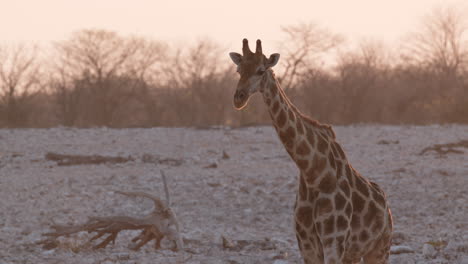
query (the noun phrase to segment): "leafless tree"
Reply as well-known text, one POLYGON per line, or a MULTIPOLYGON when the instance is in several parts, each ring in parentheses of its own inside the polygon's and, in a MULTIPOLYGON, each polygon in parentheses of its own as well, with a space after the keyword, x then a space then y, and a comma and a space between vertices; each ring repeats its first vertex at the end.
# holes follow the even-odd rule
POLYGON ((324 56, 331 50, 341 44, 344 40, 340 35, 334 34, 327 30, 322 28, 315 24, 311 23, 308 24, 303 23, 299 24, 282 27, 282 31, 286 34, 286 38, 280 46, 282 53, 282 66, 284 67, 284 71, 281 75, 281 80, 283 88, 287 90, 293 86, 298 80, 298 79, 307 74, 320 64, 324 62, 324 56))
POLYGON ((466 18, 455 6, 450 7, 440 7, 433 10, 432 13, 425 17, 420 31, 412 34, 411 38, 406 47, 405 52, 402 56, 407 69, 411 71, 415 76, 425 76, 425 78, 418 83, 424 88, 419 90, 419 108, 424 108, 427 114, 432 117, 431 122, 444 122, 465 116, 468 110, 466 97, 467 91, 466 78, 468 62, 467 33, 468 26, 466 18))
POLYGON ((384 104, 389 84, 389 75, 391 68, 389 57, 389 53, 383 43, 377 41, 365 40, 359 44, 357 51, 352 51, 340 54, 336 69, 339 82, 339 89, 334 92, 336 93, 335 99, 340 100, 337 105, 341 107, 341 113, 345 122, 351 122, 356 119, 366 121, 380 121, 379 117, 385 106, 384 104))
POLYGON ((14 127, 19 126, 26 125, 28 115, 32 111, 28 108, 32 98, 42 88, 39 76, 39 71, 37 55, 37 48, 24 45, 8 46, 0 47, 0 110, 6 125, 14 127))
POLYGON ((200 40, 193 45, 177 49, 174 53, 168 60, 164 68, 164 77, 168 88, 172 90, 172 95, 177 92, 178 96, 170 98, 166 103, 170 104, 171 110, 177 114, 175 118, 188 124, 198 126, 222 123, 226 109, 230 107, 230 100, 226 101, 232 91, 229 87, 234 87, 233 75, 235 75, 227 65, 222 63, 226 56, 222 48, 214 42, 209 40, 200 40), (174 99, 180 100, 177 104, 174 99))
POLYGON ((461 70, 466 68, 467 58, 468 55, 466 45, 467 26, 466 21, 460 12, 453 7, 448 7, 444 8, 435 8, 432 13, 424 18, 423 24, 420 31, 412 34, 408 45, 406 54, 404 54, 404 59, 414 63, 427 66, 439 73, 447 75, 452 75, 457 73, 461 70))
MULTIPOLYGON (((74 123, 78 117, 73 117, 78 110, 85 113, 84 120, 91 125, 113 125, 114 116, 121 106, 131 98, 137 98, 137 92, 148 93, 146 85, 152 75, 151 70, 155 63, 161 59, 163 46, 156 42, 139 38, 122 37, 114 32, 99 30, 83 30, 74 33, 69 40, 57 43, 56 48, 58 58, 55 67, 56 71, 54 75, 53 82, 57 93, 60 109, 63 113, 72 115, 64 119, 74 123)), ((145 98, 144 95, 138 98, 145 98)))

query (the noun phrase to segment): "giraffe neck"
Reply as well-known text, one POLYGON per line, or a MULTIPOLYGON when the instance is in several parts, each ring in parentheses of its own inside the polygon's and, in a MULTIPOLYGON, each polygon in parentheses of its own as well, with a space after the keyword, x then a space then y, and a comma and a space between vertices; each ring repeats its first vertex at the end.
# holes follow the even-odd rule
POLYGON ((298 147, 299 141, 303 140, 305 133, 305 129, 302 115, 298 110, 291 102, 281 87, 272 70, 270 68, 265 75, 263 82, 264 82, 263 89, 263 99, 268 108, 271 119, 278 135, 286 150, 294 161, 297 159, 299 155, 307 154, 305 152, 311 152, 310 148, 303 150, 298 147))
POLYGON ((262 81, 262 90, 264 102, 266 103, 271 118, 282 143, 289 154, 296 162, 305 156, 313 155, 315 151, 315 143, 308 144, 307 141, 316 141, 307 137, 307 130, 318 130, 315 132, 319 133, 320 127, 311 126, 308 124, 316 122, 305 118, 300 112, 291 102, 282 89, 272 70, 270 68, 262 81))

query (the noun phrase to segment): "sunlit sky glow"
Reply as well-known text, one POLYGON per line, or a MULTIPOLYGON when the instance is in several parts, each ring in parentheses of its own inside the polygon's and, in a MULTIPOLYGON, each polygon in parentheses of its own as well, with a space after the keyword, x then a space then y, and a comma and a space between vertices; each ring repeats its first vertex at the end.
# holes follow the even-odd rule
POLYGON ((1 42, 32 42, 41 44, 68 38, 71 32, 86 28, 95 28, 111 30, 126 35, 137 35, 179 43, 207 37, 228 48, 240 46, 240 40, 245 37, 252 39, 262 38, 266 48, 276 45, 282 38, 280 27, 301 22, 315 22, 333 32, 342 34, 349 40, 358 40, 364 38, 381 40, 391 44, 410 32, 417 30, 423 16, 430 13, 435 6, 455 5, 465 10, 468 4, 466 1, 414 0, 394 0, 390 1, 368 0, 340 0, 266 1, 262 0, 250 1, 231 1, 209 0, 186 1, 176 0, 168 1, 152 0, 81 0, 77 1, 67 0, 0 0, 0 22, 1 42))

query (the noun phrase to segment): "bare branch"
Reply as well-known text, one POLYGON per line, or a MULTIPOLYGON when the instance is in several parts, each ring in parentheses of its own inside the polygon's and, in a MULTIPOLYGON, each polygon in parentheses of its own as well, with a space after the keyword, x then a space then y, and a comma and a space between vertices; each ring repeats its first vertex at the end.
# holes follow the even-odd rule
POLYGON ((80 225, 52 225, 51 227, 54 231, 42 234, 48 238, 37 243, 49 249, 59 246, 57 238, 80 232, 97 233, 87 241, 88 246, 94 241, 102 237, 107 234, 108 236, 102 241, 93 247, 94 249, 105 248, 110 242, 114 242, 119 232, 123 230, 141 230, 141 233, 131 240, 138 243, 132 249, 137 250, 152 240, 155 240, 155 249, 160 248, 160 242, 165 237, 175 242, 174 250, 179 250, 183 249, 183 243, 179 231, 179 225, 174 213, 171 208, 165 206, 160 199, 151 195, 141 192, 128 192, 116 191, 114 192, 128 196, 136 196, 148 198, 154 201, 155 207, 152 213, 142 218, 123 216, 97 217, 90 217, 87 223, 80 225))
POLYGON ((284 69, 282 80, 282 87, 286 90, 292 87, 302 76, 320 63, 323 56, 343 42, 343 38, 339 35, 333 34, 326 30, 312 23, 306 24, 301 24, 282 27, 283 32, 286 34, 286 40, 281 43, 283 43, 280 48, 284 54, 282 62, 284 69))

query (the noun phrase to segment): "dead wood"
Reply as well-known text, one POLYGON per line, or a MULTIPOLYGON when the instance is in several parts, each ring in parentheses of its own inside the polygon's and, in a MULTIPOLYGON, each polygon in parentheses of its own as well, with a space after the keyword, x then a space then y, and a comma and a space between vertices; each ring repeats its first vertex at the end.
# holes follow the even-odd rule
POLYGON ((142 162, 145 163, 155 163, 163 165, 176 166, 181 166, 184 162, 184 160, 172 158, 163 158, 157 155, 148 154, 144 154, 142 157, 142 162))
MULTIPOLYGON (((127 230, 141 230, 140 234, 133 238, 132 242, 136 243, 131 249, 138 250, 150 241, 155 240, 154 247, 157 249, 161 247, 161 240, 165 237, 175 243, 173 250, 177 251, 183 249, 183 243, 179 231, 179 224, 175 214, 168 203, 163 203, 159 198, 143 192, 130 192, 114 191, 117 193, 128 196, 137 197, 142 197, 150 199, 154 202, 154 208, 152 212, 143 218, 139 218, 126 216, 90 217, 87 223, 80 225, 52 225, 53 232, 43 233, 47 238, 39 242, 46 249, 56 248, 60 243, 56 240, 60 237, 69 235, 80 232, 96 233, 86 244, 91 245, 93 241, 107 235, 101 242, 93 246, 94 249, 105 248, 110 242, 114 243, 120 231, 127 230)), ((167 200, 169 197, 168 188, 162 172, 167 200)))
POLYGON ((422 155, 429 151, 434 151, 438 153, 440 156, 445 155, 450 153, 459 154, 463 154, 464 152, 460 150, 454 149, 457 148, 468 148, 468 140, 460 140, 460 141, 453 143, 440 144, 436 144, 432 146, 424 148, 418 155, 422 155))
POLYGON ((135 160, 131 157, 115 157, 111 156, 91 155, 74 155, 62 154, 50 152, 45 155, 46 160, 55 161, 60 166, 82 165, 91 164, 98 164, 109 163, 113 164, 120 163, 124 163, 135 160))

